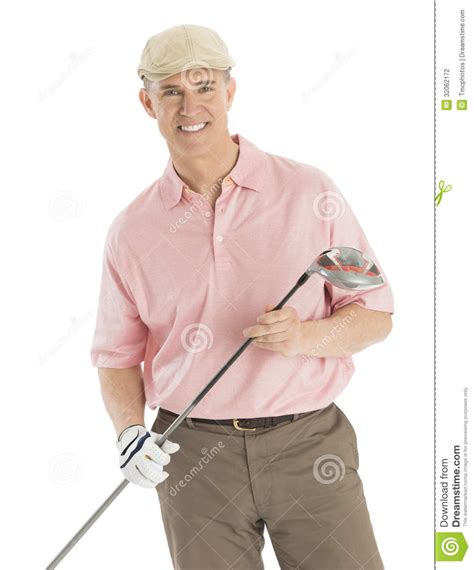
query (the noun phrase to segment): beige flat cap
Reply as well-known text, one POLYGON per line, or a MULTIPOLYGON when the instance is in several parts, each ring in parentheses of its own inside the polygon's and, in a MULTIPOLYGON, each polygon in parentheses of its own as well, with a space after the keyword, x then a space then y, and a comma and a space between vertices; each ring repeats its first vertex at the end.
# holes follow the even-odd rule
POLYGON ((151 80, 161 80, 189 69, 206 68, 223 70, 235 66, 235 62, 230 56, 226 45, 217 33, 212 29, 202 26, 188 24, 171 27, 149 38, 142 53, 140 64, 137 68, 137 72, 140 78, 146 77, 151 80))

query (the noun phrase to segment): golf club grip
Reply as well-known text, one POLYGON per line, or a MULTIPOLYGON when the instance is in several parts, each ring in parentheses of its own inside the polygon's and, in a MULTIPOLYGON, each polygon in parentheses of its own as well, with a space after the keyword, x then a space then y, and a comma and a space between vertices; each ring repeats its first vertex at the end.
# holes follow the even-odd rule
MULTIPOLYGON (((187 416, 190 412, 201 400, 242 353, 252 341, 253 337, 249 337, 227 362, 188 406, 165 431, 156 443, 160 447, 187 416)), ((121 483, 88 520, 66 545, 47 567, 46 570, 53 570, 100 516, 125 488, 129 482, 126 478, 121 483)), ((293 287, 288 293, 272 310, 279 310, 297 290, 306 282, 310 275, 304 272, 293 287)))

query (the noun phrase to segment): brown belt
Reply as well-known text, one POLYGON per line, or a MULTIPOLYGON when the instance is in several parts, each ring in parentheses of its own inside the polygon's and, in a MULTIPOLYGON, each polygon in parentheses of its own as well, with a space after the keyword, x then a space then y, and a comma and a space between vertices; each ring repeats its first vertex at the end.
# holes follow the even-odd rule
MULTIPOLYGON (((239 430, 254 430, 258 427, 262 427, 266 428, 274 426, 284 421, 295 421, 298 417, 313 412, 306 412, 302 414, 292 414, 280 416, 237 419, 224 419, 216 420, 205 418, 190 418, 194 422, 212 423, 222 425, 232 425, 239 430)), ((176 418, 180 415, 163 408, 159 408, 164 412, 176 418)))

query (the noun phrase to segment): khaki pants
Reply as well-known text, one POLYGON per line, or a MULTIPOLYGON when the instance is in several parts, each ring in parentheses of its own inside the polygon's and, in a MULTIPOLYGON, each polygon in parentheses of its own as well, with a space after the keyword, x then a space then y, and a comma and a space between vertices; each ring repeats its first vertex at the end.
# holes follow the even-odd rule
MULTIPOLYGON (((240 431, 231 426, 194 422, 189 418, 182 422, 169 438, 182 446, 165 469, 171 475, 156 487, 174 570, 260 570, 264 567, 261 554, 264 544, 263 530, 265 524, 280 566, 284 570, 383 570, 384 566, 377 547, 358 469, 359 463, 356 435, 349 420, 336 404, 332 403, 324 409, 300 414, 296 422, 285 421, 274 427, 258 428, 253 431, 240 431)), ((162 434, 175 418, 160 408, 152 430, 162 434)))

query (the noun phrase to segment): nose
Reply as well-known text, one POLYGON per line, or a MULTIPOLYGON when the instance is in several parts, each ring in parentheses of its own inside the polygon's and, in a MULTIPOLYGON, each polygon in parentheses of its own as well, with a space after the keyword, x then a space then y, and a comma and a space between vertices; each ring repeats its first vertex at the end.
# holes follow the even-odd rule
POLYGON ((192 91, 185 91, 182 100, 182 105, 180 110, 180 114, 188 116, 188 117, 192 117, 196 115, 200 112, 200 107, 197 94, 191 90, 192 91))

